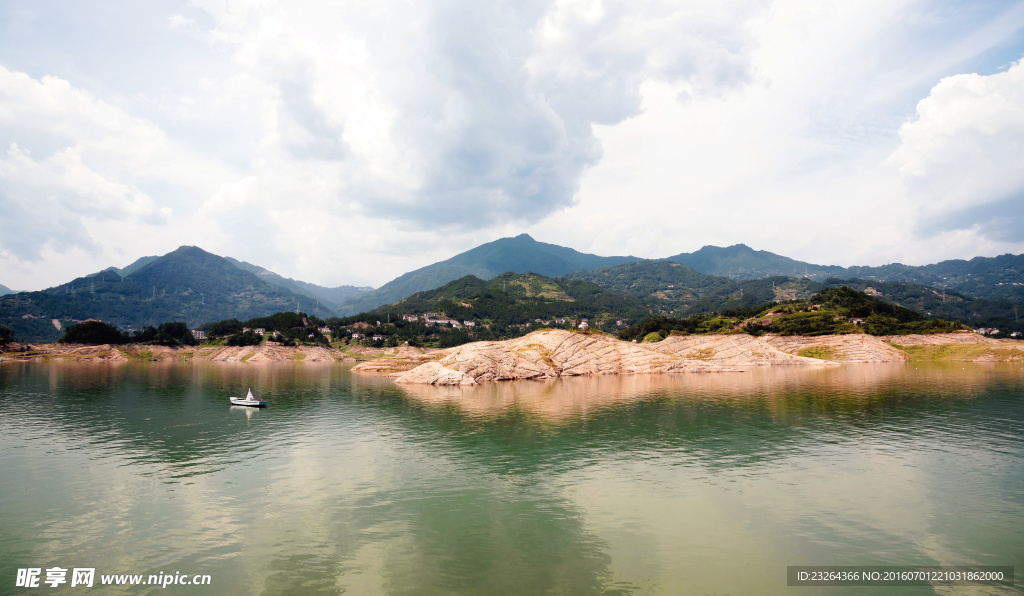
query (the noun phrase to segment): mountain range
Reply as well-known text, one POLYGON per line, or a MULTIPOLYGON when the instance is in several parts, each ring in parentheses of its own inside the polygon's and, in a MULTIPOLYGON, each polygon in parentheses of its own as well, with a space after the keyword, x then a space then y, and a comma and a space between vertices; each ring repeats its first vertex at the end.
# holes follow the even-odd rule
POLYGON ((826 287, 843 283, 862 290, 872 286, 888 300, 936 316, 976 322, 993 321, 1009 328, 1019 326, 1019 311, 1024 309, 1024 254, 954 260, 919 267, 895 264, 878 267, 847 267, 815 265, 738 244, 725 248, 710 246, 655 261, 629 256, 604 257, 538 241, 525 234, 490 242, 450 258, 400 276, 377 289, 351 286, 325 287, 289 278, 244 261, 214 255, 196 247, 182 247, 163 256, 145 256, 122 268, 113 267, 43 291, 0 295, 0 322, 31 341, 53 340, 61 334, 52 320, 66 323, 95 317, 123 328, 136 328, 177 320, 193 325, 233 318, 244 320, 281 311, 299 310, 325 318, 366 312, 470 276, 486 282, 508 272, 587 282, 644 305, 649 312, 677 316, 751 306, 773 300, 804 299, 826 287))
POLYGON ((606 267, 641 259, 627 256, 604 257, 580 252, 570 248, 539 242, 526 234, 510 238, 504 238, 484 244, 446 260, 409 272, 385 284, 377 289, 338 305, 339 314, 350 315, 370 310, 381 305, 393 303, 417 292, 436 288, 470 274, 485 281, 506 272, 523 273, 533 272, 549 277, 562 275, 576 270, 606 267))
POLYGON ((765 251, 757 251, 741 243, 728 247, 706 246, 692 253, 681 253, 664 260, 683 264, 705 274, 727 277, 734 280, 756 279, 773 276, 804 277, 822 282, 829 278, 847 279, 852 278, 883 282, 905 282, 958 291, 980 298, 1024 301, 1024 255, 1005 254, 997 257, 977 257, 970 260, 949 260, 922 266, 912 266, 895 263, 882 266, 857 266, 845 267, 815 264, 796 260, 765 251))

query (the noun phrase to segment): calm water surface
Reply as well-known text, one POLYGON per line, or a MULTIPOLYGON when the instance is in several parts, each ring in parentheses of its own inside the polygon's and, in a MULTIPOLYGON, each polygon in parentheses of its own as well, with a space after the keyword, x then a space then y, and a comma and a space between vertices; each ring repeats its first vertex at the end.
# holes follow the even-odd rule
POLYGON ((400 387, 384 379, 351 374, 347 366, 306 364, 110 363, 4 363, 0 367, 0 593, 417 594, 883 594, 880 588, 786 588, 786 565, 1015 565, 1019 577, 1015 588, 889 588, 897 594, 1020 593, 1024 580, 1024 369, 1019 365, 860 365, 825 371, 775 369, 744 373, 592 378, 494 384, 473 388, 400 387), (98 573, 201 573, 213 576, 209 587, 14 588, 18 567, 95 567, 98 573), (226 398, 249 388, 272 406, 256 410, 228 406, 226 398))

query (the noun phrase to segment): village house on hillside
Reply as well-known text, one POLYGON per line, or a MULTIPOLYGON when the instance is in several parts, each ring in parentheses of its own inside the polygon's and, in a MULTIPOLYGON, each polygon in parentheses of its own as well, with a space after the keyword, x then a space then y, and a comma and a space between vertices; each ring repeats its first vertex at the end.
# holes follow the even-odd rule
POLYGON ((403 319, 404 320, 408 322, 417 322, 419 318, 417 315, 411 315, 405 314, 407 315, 402 315, 403 319))

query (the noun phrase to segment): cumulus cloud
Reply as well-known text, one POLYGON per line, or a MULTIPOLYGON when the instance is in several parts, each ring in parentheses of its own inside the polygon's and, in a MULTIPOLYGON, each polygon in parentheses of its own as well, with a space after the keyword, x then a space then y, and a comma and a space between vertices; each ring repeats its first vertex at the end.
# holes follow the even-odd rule
POLYGON ((1024 64, 1017 62, 1006 71, 986 76, 975 74, 961 74, 942 79, 917 106, 916 119, 903 125, 899 131, 901 143, 891 159, 898 164, 911 200, 918 211, 920 230, 928 236, 952 230, 971 230, 999 241, 1018 242, 1024 240, 1024 64))
POLYGON ((216 24, 210 39, 231 50, 238 64, 270 89, 266 146, 290 159, 331 162, 337 173, 336 205, 373 217, 404 218, 418 223, 442 220, 466 227, 513 221, 532 222, 573 203, 581 172, 600 158, 602 150, 591 125, 614 124, 640 112, 639 86, 649 78, 686 81, 694 94, 712 93, 747 81, 751 41, 739 24, 756 12, 752 3, 598 2, 563 0, 555 2, 375 2, 372 8, 356 3, 326 9, 314 2, 276 2, 196 3, 210 12, 216 24))
POLYGON ((913 222, 951 257, 1024 247, 994 238, 1017 239, 1020 179, 1019 66, 993 76, 961 75, 942 80, 903 129, 898 128, 941 76, 1004 64, 985 52, 1010 50, 1023 12, 989 4, 936 5, 925 0, 816 3, 680 0, 367 1, 195 0, 187 4, 116 1, 58 11, 39 3, 0 10, 8 34, 0 39, 0 270, 7 286, 27 287, 63 282, 69 277, 193 243, 320 284, 375 284, 501 236, 529 232, 539 239, 593 252, 658 257, 711 244, 743 243, 801 258, 851 264, 897 257, 920 263, 935 256, 934 244, 906 232, 913 222), (865 220, 886 211, 886 227, 865 220), (26 266, 41 256, 49 267, 26 266), (865 226, 845 225, 862 216, 865 226))
POLYGON ((117 236, 125 244, 144 240, 131 232, 140 224, 150 226, 167 223, 175 206, 197 200, 210 181, 225 178, 225 167, 199 158, 169 138, 165 132, 157 126, 56 77, 46 76, 39 79, 0 66, 0 137, 10 146, 0 165, 0 250, 24 260, 40 260, 45 245, 59 251, 76 247, 95 253, 100 245, 113 242, 115 238, 98 238, 88 230, 90 222, 111 221, 134 224, 117 236))
POLYGON ((87 249, 96 247, 96 242, 86 230, 85 220, 98 219, 137 223, 160 224, 166 219, 167 211, 156 207, 151 199, 139 190, 108 180, 87 167, 75 149, 63 150, 42 161, 36 161, 27 153, 12 142, 4 159, 0 160, 0 250, 27 260, 39 259, 45 246, 60 250, 78 247, 87 249))

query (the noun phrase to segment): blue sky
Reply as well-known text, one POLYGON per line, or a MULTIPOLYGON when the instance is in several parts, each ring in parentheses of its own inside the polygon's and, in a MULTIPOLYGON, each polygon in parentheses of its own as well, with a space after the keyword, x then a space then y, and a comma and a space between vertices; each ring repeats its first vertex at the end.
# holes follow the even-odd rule
POLYGON ((926 263, 1024 250, 1024 2, 833 2, 693 1, 345 2, 241 0, 62 2, 39 0, 0 3, 0 283, 16 289, 41 289, 90 272, 190 244, 318 284, 380 285, 398 275, 494 239, 526 232, 541 240, 603 255, 668 256, 704 246, 740 243, 820 264, 926 263))

